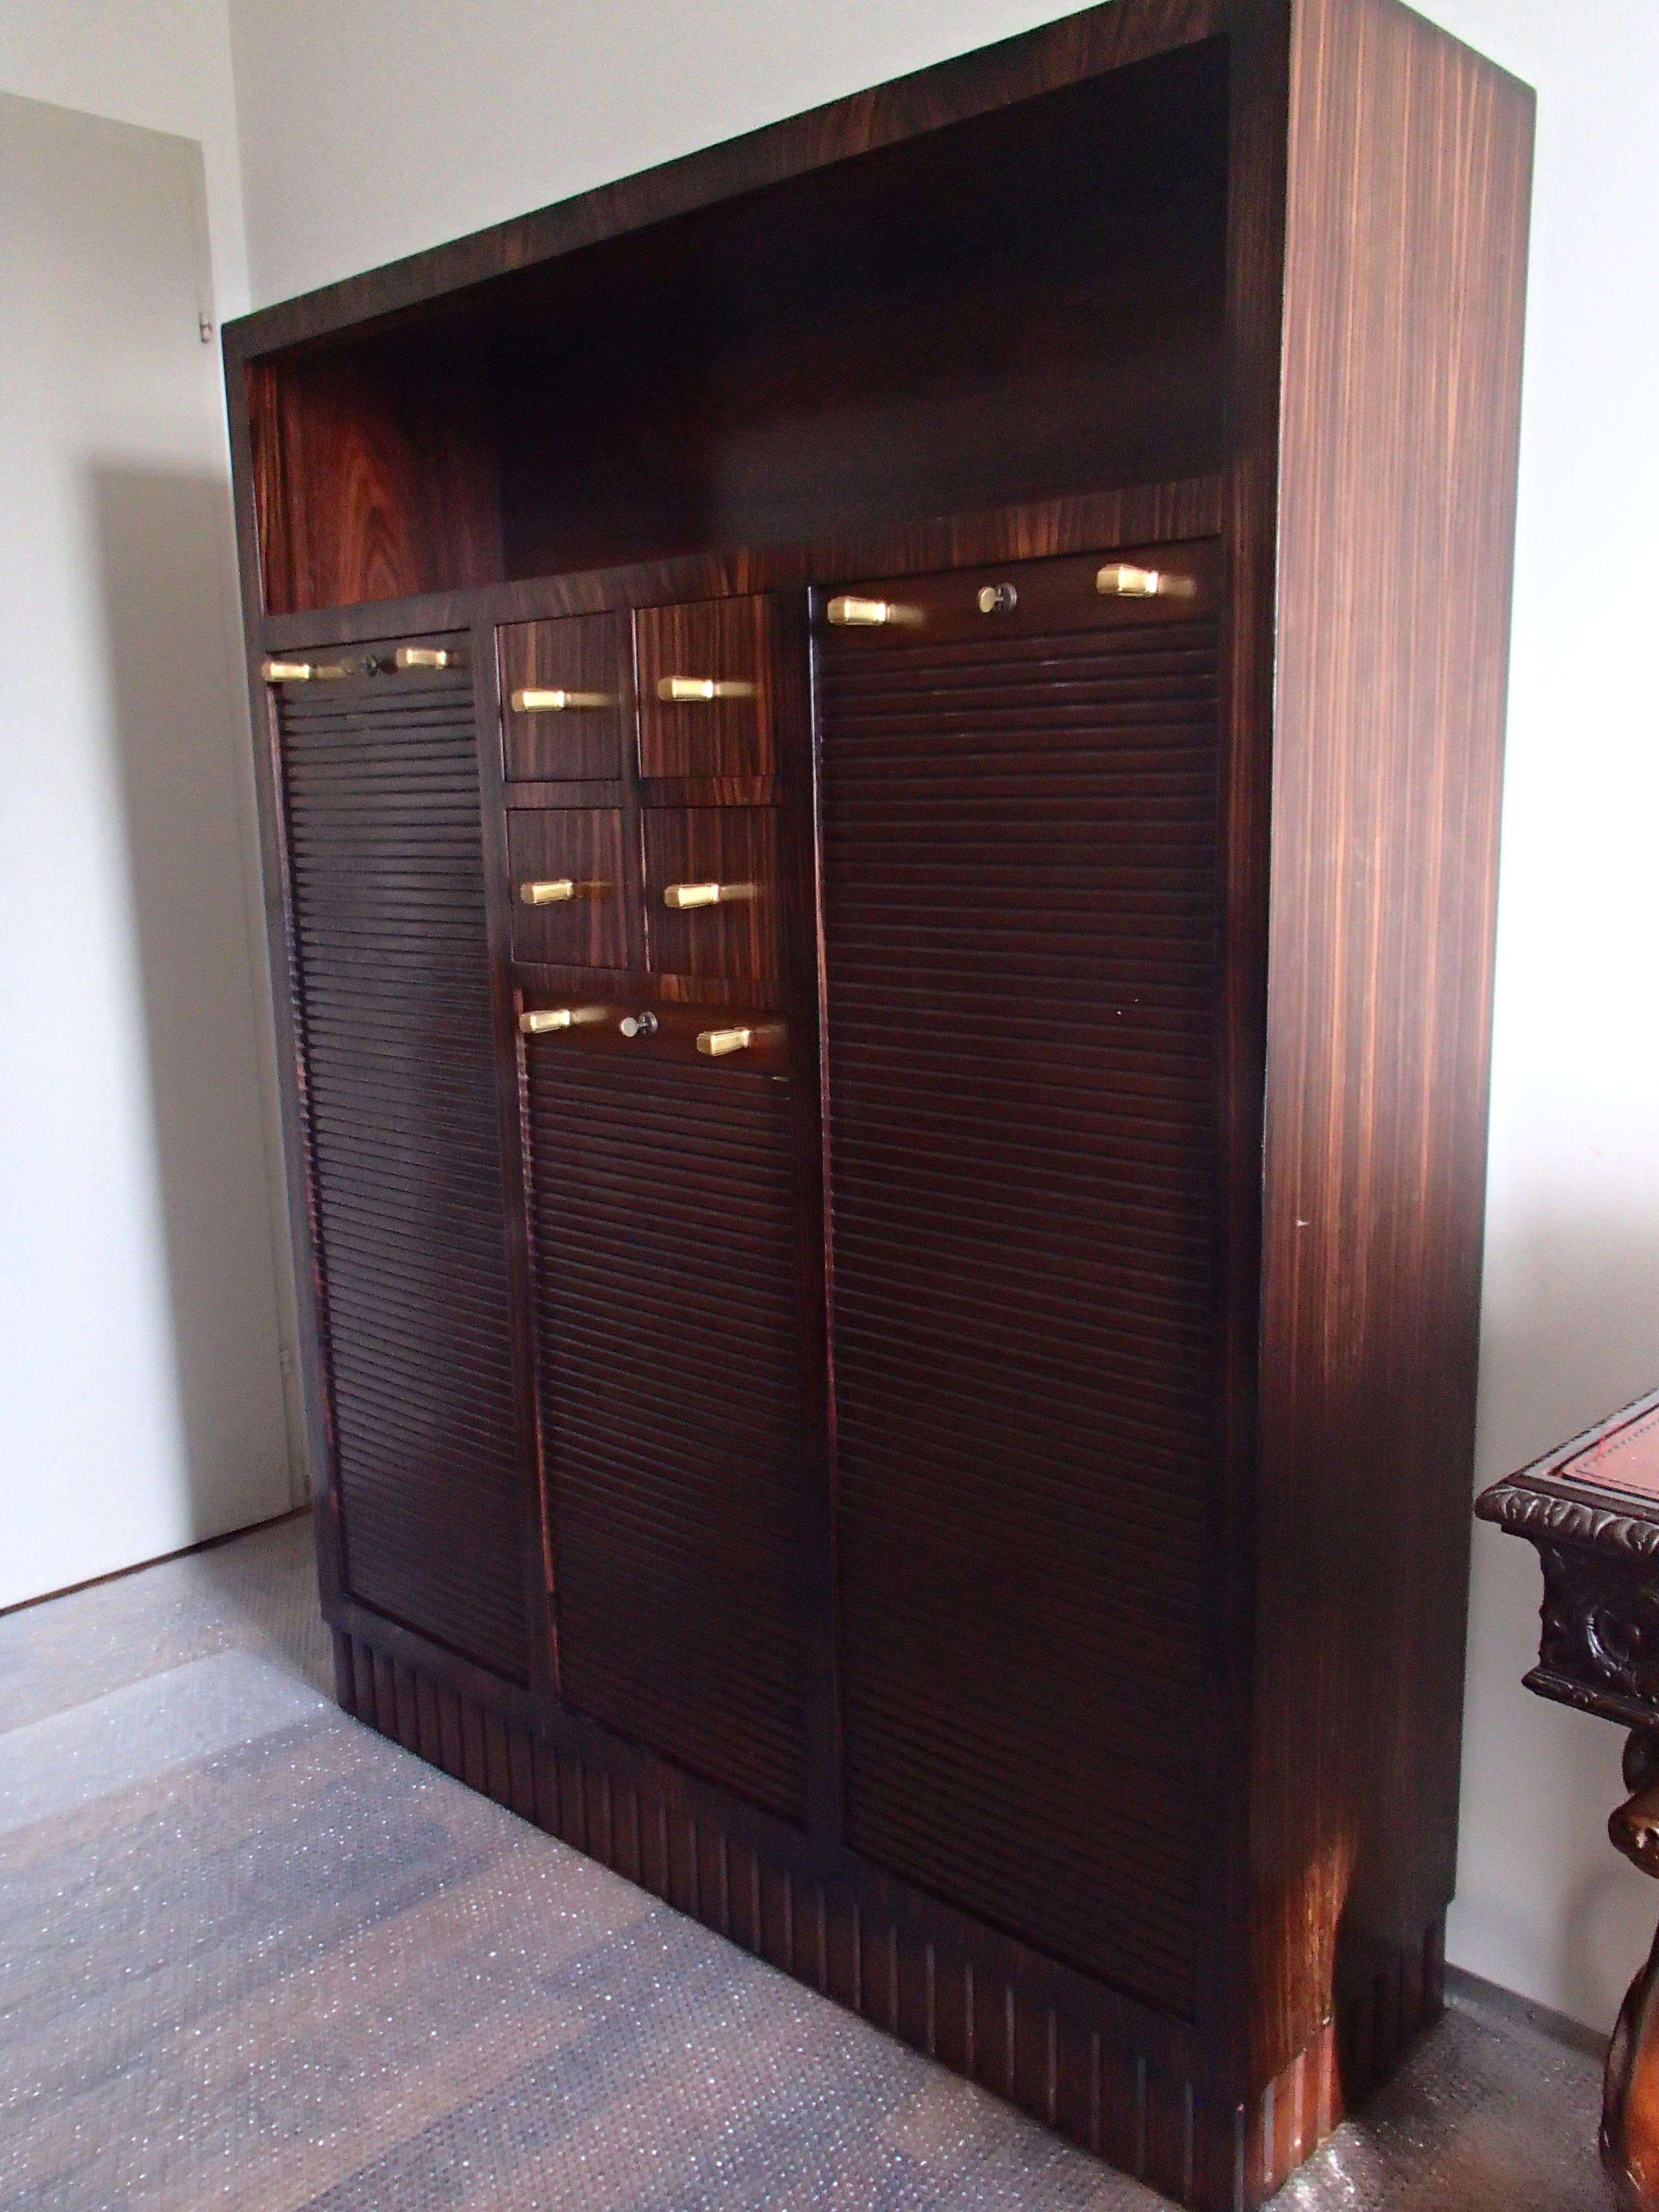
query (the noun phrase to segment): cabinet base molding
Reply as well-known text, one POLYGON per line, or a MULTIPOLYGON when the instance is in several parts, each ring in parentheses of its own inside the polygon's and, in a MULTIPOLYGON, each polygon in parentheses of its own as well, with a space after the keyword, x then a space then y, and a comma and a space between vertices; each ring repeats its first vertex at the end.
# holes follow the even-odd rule
POLYGON ((1416 1946, 1364 1942, 1344 1951, 1335 2020, 1251 2103, 1229 2100, 1194 2082, 1181 2063, 1179 2023, 1133 2021, 1135 2007, 846 1858, 836 1863, 763 1814, 721 1808, 720 1796, 583 1723, 540 1711, 525 1693, 442 1660, 426 1665, 421 1641, 389 1623, 369 1641, 356 1607, 350 1631, 333 1629, 337 1702, 362 1723, 751 1953, 982 2087, 1194 2212, 1255 2212, 1392 2069, 1443 2006, 1443 1919, 1433 1923, 1416 1946))

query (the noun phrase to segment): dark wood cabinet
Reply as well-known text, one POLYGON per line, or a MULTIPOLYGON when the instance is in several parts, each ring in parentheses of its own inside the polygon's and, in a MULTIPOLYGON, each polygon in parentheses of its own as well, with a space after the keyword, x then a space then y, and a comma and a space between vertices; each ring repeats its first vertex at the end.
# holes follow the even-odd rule
POLYGON ((1115 0, 1112 5, 234 325, 226 347, 284 1064, 325 1589, 344 1703, 368 1722, 1186 2203, 1230 2212, 1267 2195, 1435 2013, 1453 1870, 1495 876, 1532 103, 1526 90, 1390 0, 1115 0))

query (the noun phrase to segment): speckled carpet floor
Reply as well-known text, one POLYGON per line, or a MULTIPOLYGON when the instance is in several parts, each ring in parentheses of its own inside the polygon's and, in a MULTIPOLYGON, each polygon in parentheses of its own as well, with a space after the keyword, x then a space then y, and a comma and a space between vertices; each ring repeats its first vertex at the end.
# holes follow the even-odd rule
MULTIPOLYGON (((0 1619, 0 2204, 40 2212, 175 2212, 220 2205, 259 2211, 750 2212, 750 2208, 1152 2212, 1163 2202, 342 1716, 333 1706, 302 1519, 0 1619)), ((1390 2087, 1279 2195, 1283 2212, 1607 2212, 1594 2152, 1597 2063, 1465 1995, 1390 2087)))

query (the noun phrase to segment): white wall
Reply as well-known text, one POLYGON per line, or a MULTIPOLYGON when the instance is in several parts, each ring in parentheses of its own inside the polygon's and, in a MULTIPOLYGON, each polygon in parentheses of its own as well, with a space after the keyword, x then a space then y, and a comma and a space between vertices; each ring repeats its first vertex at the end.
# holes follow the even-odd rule
POLYGON ((224 319, 245 312, 250 300, 227 0, 148 0, 148 5, 119 4, 119 0, 0 0, 0 90, 191 138, 203 148, 216 311, 224 319))
POLYGON ((486 0, 472 7, 416 0, 230 0, 236 88, 242 136, 250 265, 255 301, 266 303, 546 204, 1071 11, 1042 0, 486 0))
POLYGON ((112 1571, 287 1510, 292 1496, 261 1048, 264 988, 250 935, 244 837, 246 758, 216 348, 202 343, 198 319, 214 310, 201 149, 190 140, 0 94, 0 995, 6 1011, 0 1102, 1 1607, 112 1571))
MULTIPOLYGON (((191 374, 205 377, 206 444, 195 458, 216 486, 219 520, 209 525, 206 489, 199 513, 155 518, 155 526, 182 531, 181 559, 211 526, 221 555, 228 544, 228 459, 218 363, 217 325, 251 304, 227 0, 150 0, 141 8, 106 0, 0 0, 0 91, 173 137, 198 149, 198 198, 204 195, 207 272, 198 282, 200 310, 214 326, 191 374)), ((232 780, 213 788, 233 805, 215 834, 241 876, 241 915, 218 915, 221 972, 240 976, 248 1010, 260 1157, 240 1157, 245 1133, 233 1140, 237 1176, 259 1193, 268 1217, 257 1263, 274 1272, 276 1336, 237 1341, 223 1387, 234 1390, 237 1375, 274 1358, 284 1365, 282 1431, 262 1431, 238 1501, 227 1468, 198 1498, 172 1540, 185 1543, 272 1510, 265 1469, 278 1451, 289 1465, 282 1506, 304 1500, 298 1384, 294 1359, 294 1292, 287 1244, 268 975, 260 915, 258 844, 245 695, 236 677, 219 701, 216 737, 198 731, 204 763, 232 780)), ((161 972, 146 979, 161 991, 188 976, 190 957, 151 942, 149 958, 161 972)), ((64 1538, 80 1510, 72 1487, 55 1483, 64 1538)), ((118 1109, 155 1119, 156 1099, 136 1094, 118 1109)), ((70 690, 104 680, 95 667, 67 670, 70 690)), ((240 1308, 246 1327, 268 1332, 257 1299, 240 1308)), ((190 1359, 165 1328, 158 1342, 176 1363, 190 1359)), ((191 1491, 193 1479, 183 1460, 173 1469, 179 1496, 191 1491)), ((113 1545, 106 1554, 112 1567, 140 1556, 113 1545)), ((66 513, 45 518, 46 535, 70 522, 66 513)), ((1 1585, 15 1596, 22 1588, 15 1573, 1 1585)), ((261 1388, 247 1401, 262 1406, 270 1411, 261 1388)), ((16 274, 16 241, 5 237, 16 274)), ((53 1483, 50 1465, 36 1474, 53 1483)), ((207 619, 221 621, 216 602, 207 619)))
MULTIPOLYGON (((1500 919, 1479 1470, 1490 1481, 1659 1382, 1659 699, 1651 672, 1659 580, 1659 443, 1652 416, 1659 338, 1659 13, 1648 0, 1432 0, 1425 11, 1538 87, 1540 105, 1500 919)), ((1492 1978, 1605 2027, 1652 1932, 1659 1891, 1609 1850, 1605 1819, 1620 1796, 1620 1732, 1520 1692, 1517 1679, 1535 1656, 1540 1577, 1530 1548, 1484 1527, 1476 1532, 1460 1881, 1449 1938, 1453 1955, 1492 1978)))
MULTIPOLYGON (((1652 365, 1659 356, 1659 14, 1649 0, 1428 0, 1426 12, 1540 88, 1540 105, 1534 261, 1524 427, 1512 726, 1505 823, 1480 1474, 1491 1480, 1659 1379, 1659 1041, 1651 884, 1659 769, 1655 686, 1639 661, 1659 596, 1650 517, 1659 507, 1659 446, 1651 431, 1652 365)), ((512 0, 460 9, 441 0, 230 0, 253 295, 263 301, 346 274, 1068 11, 1033 0, 512 0)), ((1483 1529, 1477 1538, 1461 1893, 1451 1930, 1455 1958, 1541 2001, 1605 2026, 1652 1926, 1654 1892, 1607 1850, 1602 1825, 1618 1791, 1616 1732, 1530 1698, 1517 1685, 1534 1650, 1538 1575, 1528 1549, 1483 1529)))

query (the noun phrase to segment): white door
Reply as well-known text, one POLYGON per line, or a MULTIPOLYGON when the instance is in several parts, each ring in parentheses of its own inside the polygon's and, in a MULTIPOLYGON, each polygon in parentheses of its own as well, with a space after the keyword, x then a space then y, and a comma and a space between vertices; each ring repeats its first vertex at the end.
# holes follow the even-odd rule
POLYGON ((246 731, 229 594, 230 530, 217 351, 198 327, 212 313, 201 150, 193 142, 0 94, 0 1607, 97 1577, 285 1510, 294 1502, 281 1360, 284 1305, 275 1237, 263 964, 250 927, 246 731))

